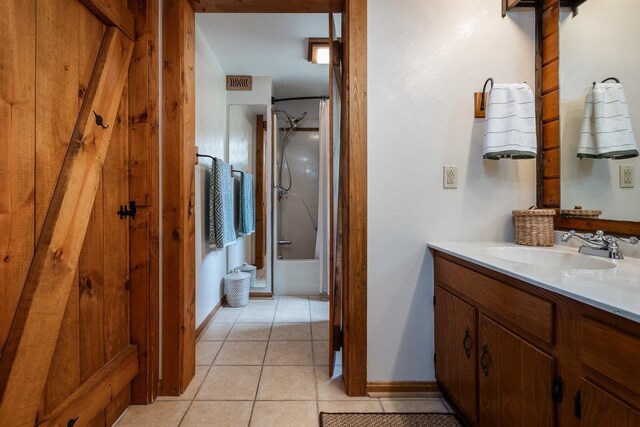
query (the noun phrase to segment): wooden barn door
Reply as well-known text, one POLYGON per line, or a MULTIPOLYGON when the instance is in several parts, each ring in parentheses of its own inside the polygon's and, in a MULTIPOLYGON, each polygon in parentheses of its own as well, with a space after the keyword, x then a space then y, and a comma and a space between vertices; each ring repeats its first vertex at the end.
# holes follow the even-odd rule
MULTIPOLYGON (((0 253, 4 260, 0 264, 0 277, 2 284, 0 310, 0 350, 5 345, 33 256, 43 229, 70 145, 84 99, 87 94, 107 27, 103 21, 83 4, 103 3, 77 0, 4 0, 0 12, 0 102, 0 202, 0 253)), ((105 408, 98 408, 97 415, 89 424, 99 426, 111 425, 130 403, 131 368, 123 386, 106 377, 110 362, 123 359, 138 361, 125 355, 136 352, 130 346, 129 291, 129 222, 116 215, 120 205, 129 204, 129 103, 127 85, 125 81, 118 110, 115 120, 103 125, 111 126, 111 138, 68 300, 40 404, 36 421, 50 421, 52 413, 61 412, 81 386, 91 384, 93 388, 82 389, 83 393, 105 393, 99 387, 101 378, 111 385, 109 392, 118 391, 105 408)), ((118 0, 114 9, 127 11, 125 1, 118 0)))

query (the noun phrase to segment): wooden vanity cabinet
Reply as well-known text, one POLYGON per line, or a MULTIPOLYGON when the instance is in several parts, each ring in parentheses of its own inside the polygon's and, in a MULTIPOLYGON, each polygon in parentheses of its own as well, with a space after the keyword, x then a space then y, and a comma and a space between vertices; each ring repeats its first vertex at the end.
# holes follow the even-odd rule
POLYGON ((510 427, 640 427, 640 324, 451 256, 435 251, 435 369, 437 382, 468 424, 473 426, 510 427))
POLYGON ((450 397, 469 420, 477 422, 477 388, 471 385, 477 384, 476 311, 473 307, 439 287, 435 288, 435 298, 437 302, 435 308, 435 339, 437 347, 436 376, 447 390, 450 397))

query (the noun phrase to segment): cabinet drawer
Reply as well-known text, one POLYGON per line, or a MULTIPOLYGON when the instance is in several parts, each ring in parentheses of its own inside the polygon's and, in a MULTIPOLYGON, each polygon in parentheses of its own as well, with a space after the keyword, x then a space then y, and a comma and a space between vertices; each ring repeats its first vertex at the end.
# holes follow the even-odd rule
POLYGON ((640 337, 628 334, 613 327, 586 317, 581 317, 580 321, 579 344, 580 360, 585 364, 631 390, 640 394, 640 351, 640 337))
POLYGON ((440 257, 435 258, 435 274, 436 280, 441 282, 468 298, 492 311, 527 332, 549 344, 553 344, 553 314, 554 310, 553 303, 480 274, 440 257))

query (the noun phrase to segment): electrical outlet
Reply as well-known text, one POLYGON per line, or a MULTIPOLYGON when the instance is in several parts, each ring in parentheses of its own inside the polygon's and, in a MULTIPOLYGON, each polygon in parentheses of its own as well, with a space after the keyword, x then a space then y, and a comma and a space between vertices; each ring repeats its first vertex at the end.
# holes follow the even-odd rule
POLYGON ((634 188, 634 170, 633 166, 629 165, 620 165, 620 188, 634 188))
POLYGON ((443 166, 443 189, 458 189, 458 170, 457 166, 443 166))

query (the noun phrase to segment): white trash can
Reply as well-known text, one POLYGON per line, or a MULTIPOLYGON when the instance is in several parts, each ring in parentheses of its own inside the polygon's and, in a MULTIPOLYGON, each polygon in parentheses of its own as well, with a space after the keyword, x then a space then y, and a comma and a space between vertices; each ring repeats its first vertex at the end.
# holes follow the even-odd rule
POLYGON ((242 272, 238 270, 225 276, 225 291, 227 304, 231 307, 243 307, 247 305, 249 301, 250 286, 251 274, 242 272))
POLYGON ((254 266, 247 263, 243 263, 243 265, 236 268, 236 270, 247 273, 251 274, 250 287, 255 287, 256 283, 257 267, 254 266))

